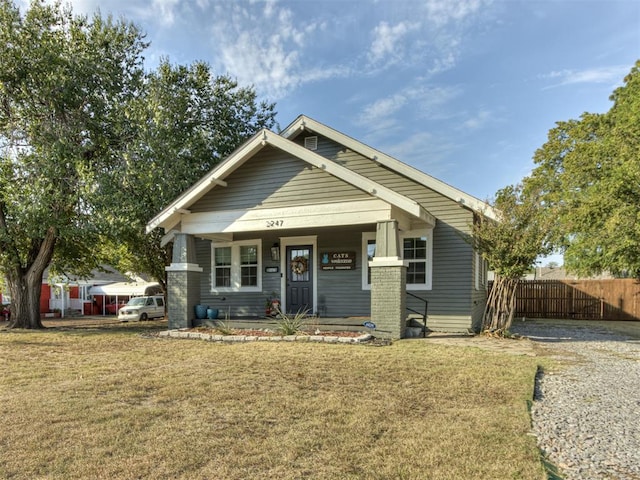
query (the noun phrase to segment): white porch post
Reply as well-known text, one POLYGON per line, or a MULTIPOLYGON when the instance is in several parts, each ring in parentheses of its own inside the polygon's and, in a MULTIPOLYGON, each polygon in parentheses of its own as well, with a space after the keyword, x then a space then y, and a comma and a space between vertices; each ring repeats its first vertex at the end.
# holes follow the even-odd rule
POLYGON ((372 320, 376 325, 376 331, 383 336, 391 338, 403 338, 405 334, 406 304, 406 279, 407 263, 401 259, 398 225, 396 220, 386 220, 377 222, 376 239, 376 250, 375 257, 368 263, 371 270, 371 314, 372 320))
POLYGON ((188 234, 176 233, 174 240, 171 266, 166 267, 167 275, 167 290, 168 325, 169 329, 187 328, 191 326, 194 315, 194 306, 200 303, 200 279, 203 269, 196 263, 195 240, 193 236, 188 234))

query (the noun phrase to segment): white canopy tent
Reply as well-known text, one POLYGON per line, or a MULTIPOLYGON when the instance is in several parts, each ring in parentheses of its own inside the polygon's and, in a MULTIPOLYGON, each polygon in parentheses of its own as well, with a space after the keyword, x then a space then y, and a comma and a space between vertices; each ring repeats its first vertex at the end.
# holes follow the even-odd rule
POLYGON ((132 297, 148 295, 154 295, 162 293, 160 285, 154 282, 116 282, 111 284, 92 286, 89 293, 94 296, 102 296, 103 300, 102 305, 103 315, 106 315, 106 306, 105 297, 115 297, 115 301, 116 305, 119 305, 119 297, 126 297, 127 299, 132 297))

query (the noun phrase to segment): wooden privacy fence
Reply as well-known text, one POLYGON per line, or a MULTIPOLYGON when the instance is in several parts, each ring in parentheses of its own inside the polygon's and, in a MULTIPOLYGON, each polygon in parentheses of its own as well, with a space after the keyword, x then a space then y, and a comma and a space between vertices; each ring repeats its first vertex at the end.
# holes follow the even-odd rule
POLYGON ((640 320, 640 283, 634 279, 608 279, 605 280, 524 280, 519 283, 516 292, 516 317, 607 320, 640 320))

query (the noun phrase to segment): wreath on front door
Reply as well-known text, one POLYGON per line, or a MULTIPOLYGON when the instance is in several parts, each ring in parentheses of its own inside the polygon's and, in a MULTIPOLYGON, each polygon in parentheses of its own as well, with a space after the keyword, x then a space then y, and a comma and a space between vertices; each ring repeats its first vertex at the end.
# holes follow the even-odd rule
POLYGON ((291 264, 291 271, 297 275, 301 275, 305 273, 308 269, 308 262, 306 258, 302 256, 297 256, 292 259, 291 264))

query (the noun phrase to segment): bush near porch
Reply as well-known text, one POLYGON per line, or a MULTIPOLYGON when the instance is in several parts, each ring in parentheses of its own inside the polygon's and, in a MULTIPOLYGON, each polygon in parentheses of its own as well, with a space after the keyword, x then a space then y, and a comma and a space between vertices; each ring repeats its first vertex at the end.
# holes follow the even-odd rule
POLYGON ((52 329, 46 332, 0 331, 5 369, 0 377, 0 399, 4 420, 0 435, 0 477, 17 479, 46 478, 198 478, 245 479, 250 478, 377 479, 544 478, 534 438, 528 435, 530 424, 526 402, 532 398, 537 359, 487 352, 472 348, 437 345, 421 340, 403 340, 388 347, 260 342, 226 345, 193 340, 171 340, 138 335, 166 327, 166 321, 146 324, 93 326, 82 329, 52 329))

